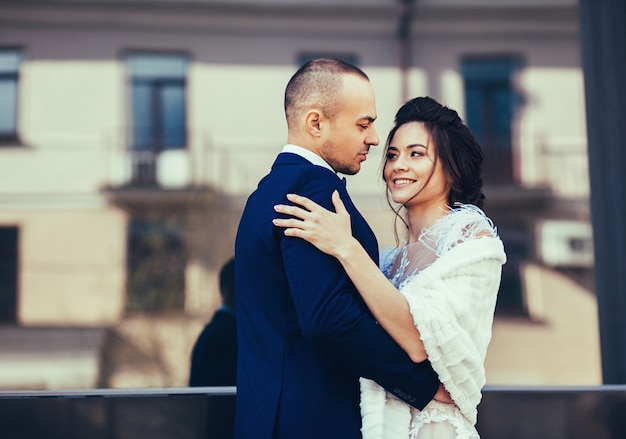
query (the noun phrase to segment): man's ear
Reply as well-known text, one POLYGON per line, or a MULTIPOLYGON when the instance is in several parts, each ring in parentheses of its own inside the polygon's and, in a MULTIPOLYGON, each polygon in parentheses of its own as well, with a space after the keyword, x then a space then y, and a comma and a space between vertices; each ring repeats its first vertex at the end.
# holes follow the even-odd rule
POLYGON ((311 109, 306 113, 305 118, 305 125, 306 129, 309 133, 311 135, 315 137, 320 137, 322 129, 321 127, 323 116, 320 111, 315 109, 311 109))

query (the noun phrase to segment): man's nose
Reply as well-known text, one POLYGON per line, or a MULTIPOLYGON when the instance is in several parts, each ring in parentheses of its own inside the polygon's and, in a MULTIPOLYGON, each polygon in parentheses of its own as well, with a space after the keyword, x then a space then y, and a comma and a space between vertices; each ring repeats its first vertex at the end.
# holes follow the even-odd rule
POLYGON ((379 145, 379 138, 375 128, 373 127, 372 126, 372 131, 370 135, 366 138, 366 143, 371 146, 375 146, 379 145))

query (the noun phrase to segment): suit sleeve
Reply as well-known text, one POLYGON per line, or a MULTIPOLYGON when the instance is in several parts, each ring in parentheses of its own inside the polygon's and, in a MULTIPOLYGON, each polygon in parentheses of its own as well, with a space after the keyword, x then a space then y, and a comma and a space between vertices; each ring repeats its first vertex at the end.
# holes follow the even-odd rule
MULTIPOLYGON (((323 253, 307 242, 299 238, 287 237, 280 233, 282 255, 290 288, 300 327, 304 335, 316 348, 330 356, 353 373, 375 381, 401 399, 420 410, 433 398, 440 381, 429 362, 414 363, 389 335, 375 322, 340 263, 333 257, 323 253)), ((350 200, 340 181, 332 177, 332 184, 321 187, 318 177, 308 179, 313 182, 292 190, 311 199, 328 209, 332 209, 331 194, 334 189, 338 189, 343 200, 350 200)))

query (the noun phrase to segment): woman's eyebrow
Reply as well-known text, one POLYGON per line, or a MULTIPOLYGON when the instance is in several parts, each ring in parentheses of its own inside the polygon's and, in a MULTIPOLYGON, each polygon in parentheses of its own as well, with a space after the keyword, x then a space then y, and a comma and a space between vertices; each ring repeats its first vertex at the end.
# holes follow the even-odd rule
MULTIPOLYGON (((425 149, 428 150, 428 146, 418 143, 414 144, 410 144, 405 147, 407 149, 411 149, 420 147, 425 149)), ((388 150, 392 149, 397 150, 400 148, 393 145, 389 145, 388 150)))

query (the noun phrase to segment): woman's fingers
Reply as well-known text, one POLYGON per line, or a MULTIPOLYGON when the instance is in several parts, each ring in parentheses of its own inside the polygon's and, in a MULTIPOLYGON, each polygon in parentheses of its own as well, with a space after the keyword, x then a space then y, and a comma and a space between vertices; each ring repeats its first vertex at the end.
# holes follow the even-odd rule
POLYGON ((276 218, 272 220, 274 225, 283 229, 285 236, 302 238, 315 246, 321 251, 331 255, 335 254, 340 246, 346 242, 347 237, 351 238, 350 216, 337 191, 332 193, 332 202, 336 211, 329 210, 305 197, 293 194, 288 194, 287 199, 297 205, 279 204, 273 207, 277 213, 288 216, 288 218, 276 218), (337 239, 341 237, 346 237, 346 239, 337 239))
POLYGON ((343 203, 337 190, 335 190, 332 195, 332 201, 335 208, 336 213, 341 214, 346 214, 348 213, 346 208, 345 207, 344 203, 343 203))
MULTIPOLYGON (((323 207, 306 197, 295 194, 287 194, 286 196, 288 200, 305 209, 301 209, 295 206, 295 210, 287 210, 285 205, 277 205, 282 210, 276 210, 282 213, 288 213, 296 216, 300 218, 304 218, 303 212, 321 212, 325 210, 323 207)), ((340 197, 339 193, 336 189, 332 194, 332 200, 336 213, 347 213, 345 206, 340 197)))
MULTIPOLYGON (((315 202, 306 197, 295 194, 287 194, 286 196, 288 200, 296 204, 297 205, 289 205, 279 204, 273 207, 276 212, 292 216, 304 220, 314 217, 312 214, 318 213, 323 214, 326 209, 315 202)), ((343 207, 341 200, 339 201, 343 207)))
POLYGON ((304 225, 303 221, 295 219, 289 219, 277 218, 272 220, 273 224, 279 227, 286 228, 300 228, 304 225))
POLYGON ((293 216, 300 219, 300 220, 304 220, 308 211, 297 206, 293 206, 280 204, 273 207, 276 212, 288 215, 293 216))
POLYGON ((287 194, 286 196, 288 200, 294 203, 303 207, 308 211, 312 211, 316 209, 321 209, 321 206, 313 201, 306 197, 295 194, 287 194))
POLYGON ((346 208, 339 195, 338 191, 334 191, 332 195, 332 201, 335 208, 335 212, 330 211, 308 198, 295 194, 287 194, 287 199, 297 205, 291 205, 279 204, 274 206, 275 212, 291 217, 289 218, 277 218, 272 221, 274 225, 285 229, 285 235, 302 237, 312 242, 327 233, 327 229, 338 230, 342 230, 345 226, 349 233, 350 221, 350 216, 346 208))

